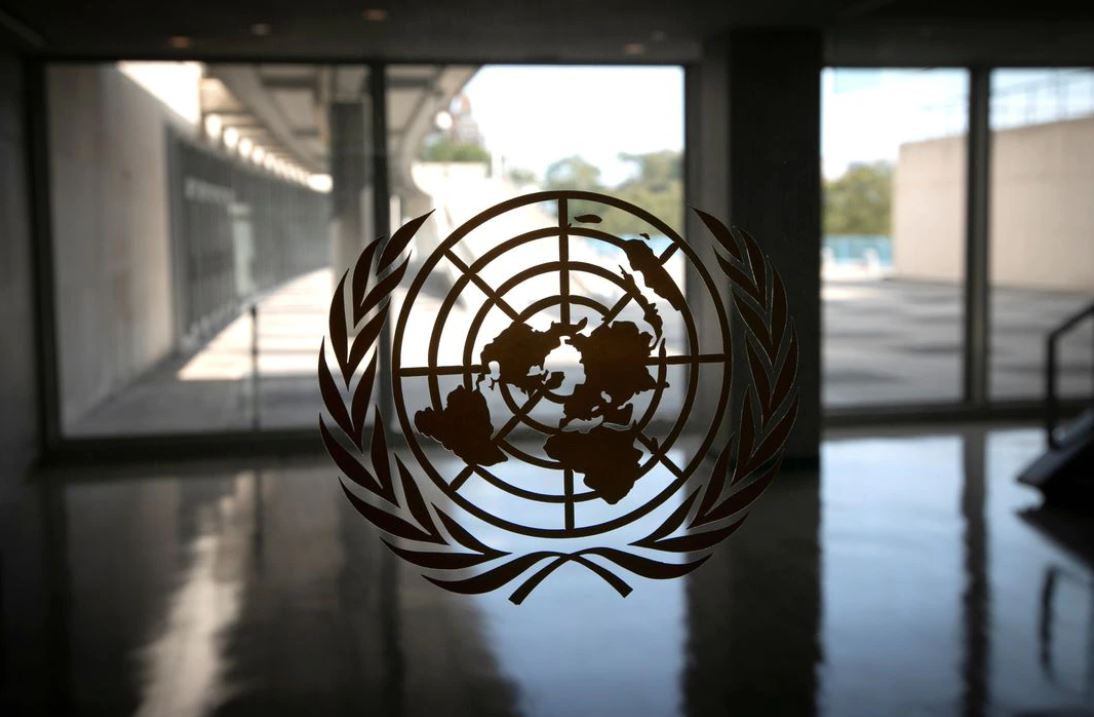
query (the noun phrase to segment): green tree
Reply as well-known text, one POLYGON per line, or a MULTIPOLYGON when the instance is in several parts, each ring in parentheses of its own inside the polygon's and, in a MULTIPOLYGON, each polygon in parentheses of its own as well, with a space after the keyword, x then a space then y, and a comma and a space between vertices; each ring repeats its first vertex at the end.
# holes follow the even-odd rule
POLYGON ((891 230, 892 179, 893 171, 890 162, 853 163, 840 177, 824 182, 824 233, 829 234, 872 235, 889 235, 891 230))
POLYGON ((489 152, 479 144, 455 141, 444 135, 436 135, 423 145, 420 158, 425 161, 432 162, 476 162, 489 163, 491 158, 489 152))
POLYGON ((518 167, 508 170, 508 180, 517 186, 522 187, 536 182, 536 174, 530 170, 518 167))
MULTIPOLYGON (((555 162, 548 167, 545 173, 544 188, 550 190, 576 190, 598 192, 604 192, 605 188, 600 180, 601 170, 579 156, 572 156, 555 162)), ((594 213, 599 214, 603 211, 600 205, 585 201, 572 201, 569 205, 571 216, 594 213)))
MULTIPOLYGON (((599 168, 580 157, 574 156, 556 162, 547 168, 544 185, 546 189, 569 189, 600 192, 616 196, 651 212, 677 231, 681 231, 683 215, 682 153, 666 150, 641 154, 621 154, 620 158, 635 165, 634 175, 615 187, 608 187, 601 181, 599 168)), ((636 235, 641 232, 648 232, 652 229, 641 220, 621 211, 609 209, 595 203, 577 201, 570 204, 571 215, 596 214, 603 220, 598 228, 616 235, 636 235)))
POLYGON ((572 156, 555 162, 548 167, 545 174, 545 187, 552 189, 570 189, 592 191, 603 191, 603 186, 600 180, 601 170, 579 156, 572 156))
MULTIPOLYGON (((619 158, 637 165, 637 170, 634 176, 621 184, 613 193, 630 202, 647 210, 664 221, 677 232, 682 232, 683 218, 683 165, 681 153, 667 150, 642 154, 621 154, 619 158)), ((615 223, 620 224, 618 233, 632 234, 649 229, 639 228, 645 224, 627 215, 619 214, 615 223)))

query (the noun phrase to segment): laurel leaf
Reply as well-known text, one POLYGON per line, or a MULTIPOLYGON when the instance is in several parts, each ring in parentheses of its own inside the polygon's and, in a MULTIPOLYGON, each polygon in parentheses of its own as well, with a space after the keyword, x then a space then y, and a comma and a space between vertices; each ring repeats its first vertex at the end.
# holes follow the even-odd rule
POLYGON ((331 416, 347 436, 353 436, 354 432, 353 424, 348 414, 341 395, 330 372, 325 355, 325 339, 322 340, 318 363, 318 376, 322 399, 324 404, 331 416))
POLYGON ((767 327, 763 319, 739 296, 735 296, 734 299, 738 312, 744 321, 749 331, 756 337, 767 352, 771 354, 770 345, 770 338, 767 331, 767 327))
POLYGON ((331 435, 320 415, 319 421, 321 436, 328 453, 345 476, 359 486, 375 494, 380 495, 380 487, 370 472, 353 458, 343 446, 331 435))
POLYGON ((478 594, 492 591, 509 582, 534 565, 548 557, 556 557, 558 553, 542 551, 523 555, 489 571, 461 580, 442 580, 425 575, 427 580, 445 589, 462 594, 478 594))
POLYGON ((785 444, 796 417, 799 400, 795 399, 786 413, 768 434, 755 452, 755 463, 762 463, 775 455, 785 444))
POLYGON ((763 492, 774 476, 778 468, 777 461, 767 472, 740 490, 730 495, 709 514, 705 522, 714 522, 727 517, 741 510, 747 509, 763 492))
POLYGON ((777 411, 793 387, 797 372, 798 352, 797 335, 791 330, 787 351, 772 394, 772 412, 777 411))
MULTIPOLYGON (((785 288, 777 271, 772 273, 773 282, 771 316, 771 326, 772 346, 776 349, 781 345, 788 317, 787 312, 787 298, 785 288)), ((773 355, 770 360, 774 361, 775 357, 773 355)))
POLYGON ((686 499, 680 505, 657 529, 642 539, 632 542, 631 545, 642 547, 653 547, 657 541, 669 535, 679 528, 686 518, 690 509, 698 494, 698 488, 686 499))
POLYGON ((362 316, 367 314, 370 310, 386 299, 400 282, 407 268, 410 259, 408 259, 401 264, 382 279, 368 292, 360 308, 360 312, 362 316))
POLYGON ((384 540, 385 544, 398 556, 416 565, 429 569, 453 570, 473 567, 495 559, 495 556, 474 553, 422 552, 409 550, 398 546, 391 542, 384 540))
POLYGON ((723 270, 735 285, 743 290, 759 302, 760 299, 757 288, 748 276, 746 275, 728 260, 717 253, 716 257, 723 270))
POLYGON ((747 231, 734 227, 734 231, 739 233, 743 239, 748 254, 752 277, 756 284, 762 306, 767 304, 766 279, 766 264, 763 253, 757 243, 747 231))
POLYGON ((399 472, 407 509, 422 528, 432 536, 443 542, 441 537, 431 518, 428 508, 414 479, 401 459, 396 454, 395 461, 399 472))
POLYGON ((752 404, 752 397, 753 389, 749 388, 745 393, 738 433, 737 455, 734 467, 734 475, 730 482, 731 486, 739 483, 748 473, 750 469, 755 437, 755 429, 752 404))
POLYGON ((704 495, 696 516, 696 525, 700 522, 721 495, 723 489, 731 455, 730 445, 726 445, 722 450, 712 470, 710 479, 708 480, 704 495))
POLYGON ((761 358, 754 347, 755 340, 746 339, 745 343, 749 366, 749 370, 758 394, 761 413, 764 421, 768 418, 770 407, 768 401, 771 392, 767 370, 761 358))
POLYGON ((598 224, 602 222, 602 220, 600 216, 593 214, 583 214, 574 217, 575 220, 582 223, 591 223, 598 224))
POLYGON ((709 214, 699 209, 694 209, 716 240, 735 258, 739 261, 743 261, 743 257, 737 243, 728 228, 721 221, 709 214))
POLYGON ((381 487, 380 495, 390 502, 395 503, 394 489, 388 454, 384 420, 378 408, 374 412, 374 416, 370 456, 373 469, 381 487))
POLYGON ((377 363, 377 354, 374 354, 357 385, 352 399, 351 416, 353 430, 352 437, 356 446, 360 450, 364 451, 364 433, 367 410, 371 397, 375 379, 377 363))
POLYGON ((415 235, 419 228, 434 210, 430 210, 429 212, 409 221, 403 225, 393 234, 385 247, 377 266, 382 270, 392 263, 402 252, 415 235))
POLYGON ((343 490, 353 506, 360 514, 382 530, 396 536, 410 540, 433 543, 444 543, 437 538, 426 533, 410 523, 396 516, 386 512, 370 504, 354 494, 342 483, 343 490))
POLYGON ((344 381, 348 387, 352 373, 348 368, 347 358, 348 338, 346 323, 344 295, 345 284, 348 272, 342 275, 331 303, 328 320, 329 326, 329 334, 333 351, 341 369, 344 381))
POLYGON ((363 305, 363 298, 368 285, 368 281, 371 275, 371 266, 376 252, 382 240, 377 238, 367 246, 361 253, 353 269, 352 290, 353 322, 355 326, 364 318, 364 311, 361 310, 363 305))
POLYGON ((452 518, 442 511, 437 510, 437 513, 449 534, 460 544, 469 549, 489 556, 493 558, 510 554, 485 545, 478 540, 452 518))
POLYGON ((381 308, 366 324, 354 340, 346 363, 351 373, 355 372, 361 361, 370 348, 374 346, 386 320, 388 303, 385 303, 381 308))
POLYGON ((652 579, 668 579, 682 576, 693 570, 703 563, 709 556, 704 556, 698 560, 683 564, 665 563, 611 548, 595 548, 582 551, 583 554, 591 554, 600 556, 633 573, 652 579))
POLYGON ((650 546, 662 550, 676 552, 694 552, 704 550, 712 547, 726 538, 738 529, 744 521, 743 517, 742 519, 726 527, 714 530, 691 533, 677 537, 665 539, 657 542, 655 546, 650 546))

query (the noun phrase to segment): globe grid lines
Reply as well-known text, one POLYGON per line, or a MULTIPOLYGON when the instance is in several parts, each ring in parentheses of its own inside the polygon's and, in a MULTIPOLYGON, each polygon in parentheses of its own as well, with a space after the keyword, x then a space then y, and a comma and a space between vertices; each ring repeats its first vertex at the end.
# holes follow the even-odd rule
MULTIPOLYGON (((560 295, 544 297, 534 304, 559 304, 561 324, 569 326, 569 306, 573 298, 569 294, 569 275, 574 268, 596 274, 615 284, 623 291, 623 295, 611 309, 585 297, 579 301, 602 313, 601 324, 608 324, 634 297, 633 290, 621 282, 619 277, 595 265, 570 262, 566 199, 561 199, 559 209, 560 225, 555 231, 559 239, 559 261, 542 263, 525 269, 496 289, 486 283, 475 270, 497 257, 485 255, 468 267, 448 246, 438 253, 456 267, 464 277, 482 291, 486 298, 465 339, 464 383, 470 389, 472 382, 472 365, 482 371, 483 367, 469 360, 483 318, 495 305, 516 322, 526 321, 534 312, 533 306, 518 314, 503 298, 509 289, 536 275, 557 270, 560 278, 560 295)), ((451 290, 435 322, 430 348, 430 366, 420 368, 419 373, 429 376, 434 408, 440 408, 439 389, 434 371, 440 331, 445 324, 449 310, 468 282, 457 282, 451 290)), ((576 497, 573 493, 573 471, 523 452, 503 441, 506 452, 528 463, 563 471, 566 513, 565 528, 573 529, 573 503, 576 498, 592 499, 597 495, 592 490, 576 497)), ((529 420, 527 414, 544 395, 540 392, 518 407, 512 399, 506 383, 501 382, 501 392, 513 416, 491 439, 496 444, 521 421, 544 434, 558 432, 548 426, 529 420)), ((457 491, 471 474, 476 473, 510 494, 550 502, 557 500, 557 494, 542 494, 515 488, 479 465, 467 465, 449 485, 450 490, 457 491)), ((645 475, 657 461, 665 463, 670 473, 680 480, 687 476, 665 455, 680 431, 675 431, 664 443, 660 444, 639 431, 635 434, 651 454, 638 475, 645 475)), ((664 385, 666 361, 661 357, 645 362, 661 368, 655 393, 640 424, 643 429, 656 410, 664 385)), ((549 235, 554 232, 539 230, 504 242, 496 248, 498 256, 524 240, 532 240, 533 235, 549 235)), ((700 358, 685 355, 676 358, 678 362, 694 366, 701 361, 727 361, 727 355, 707 355, 700 358)), ((694 351, 697 338, 693 323, 687 312, 681 312, 688 326, 689 343, 694 351)), ((574 234, 597 234, 594 238, 605 239, 618 246, 623 241, 613 235, 585 230, 574 234)), ((657 259, 662 264, 675 253, 679 244, 671 243, 657 259)), ((688 387, 694 389, 697 378, 693 370, 688 387)), ((682 412, 680 425, 687 412, 682 412)))
MULTIPOLYGON (((557 303, 562 307, 572 302, 584 305, 607 316, 619 310, 634 298, 633 289, 623 282, 620 277, 597 265, 584 262, 563 262, 560 243, 560 261, 545 262, 526 268, 512 276, 488 294, 488 300, 480 307, 469 328, 464 347, 464 366, 471 366, 474 343, 483 321, 492 307, 491 297, 501 297, 525 281, 536 276, 557 271, 562 278, 575 269, 599 276, 622 290, 625 295, 610 309, 598 301, 582 296, 565 296, 559 295, 544 297, 530 304, 513 319, 518 322, 525 322, 536 313, 557 303)), ((660 369, 653 395, 644 414, 637 424, 639 434, 651 421, 661 399, 666 379, 665 362, 647 359, 647 365, 657 365, 660 369)), ((668 458, 667 452, 678 436, 680 430, 674 430, 640 467, 638 477, 645 476, 657 462, 669 462, 668 469, 676 476, 681 472, 668 458)), ((501 446, 504 451, 523 461, 543 468, 559 470, 565 469, 556 461, 549 461, 525 452, 504 441, 501 446)), ((500 382, 500 393, 508 409, 515 414, 520 413, 507 384, 500 382)), ((699 340, 691 316, 682 311, 687 330, 689 346, 694 349, 699 340)), ((557 434, 559 430, 525 417, 523 422, 531 428, 545 435, 557 434)), ((504 490, 508 484, 479 466, 474 471, 504 490)), ((447 312, 455 302, 446 302, 434 325, 435 333, 445 322, 447 312)), ((689 393, 693 398, 698 379, 693 370, 688 383, 689 393)), ((618 249, 619 238, 602 232, 587 232, 599 239, 609 236, 618 249)), ((471 371, 463 371, 465 388, 472 389, 473 378, 471 371)), ((665 260, 672 255, 676 244, 672 244, 660 255, 665 260)), ((707 361, 725 361, 725 355, 708 356, 707 361)), ((675 428, 682 428, 687 412, 683 411, 675 428)), ((434 407, 439 406, 439 388, 434 394, 434 407)), ((681 362, 695 366, 689 354, 681 362)), ((455 297, 463 287, 454 287, 450 294, 455 297)), ((611 319, 601 318, 601 324, 607 324, 611 319)), ((560 286, 568 286, 568 280, 563 284, 560 279, 560 286)), ((488 263, 484 256, 482 264, 488 263)), ((554 494, 537 494, 545 496, 554 494)))
MULTIPOLYGON (((680 488, 709 452, 721 422, 731 377, 731 352, 727 318, 715 284, 693 250, 668 226, 644 210, 614 198, 582 192, 571 191, 550 193, 559 203, 560 226, 536 229, 498 243, 469 266, 450 249, 478 226, 507 211, 544 198, 547 194, 531 195, 497 205, 466 222, 449 235, 422 265, 409 290, 396 326, 392 356, 396 410, 410 449, 436 485, 460 506, 477 517, 502 528, 520 534, 547 537, 575 537, 604 533, 630 523, 657 507, 680 488), (439 404, 438 376, 462 376, 468 380, 472 372, 480 372, 486 367, 466 360, 461 366, 437 365, 438 327, 444 326, 451 299, 472 282, 487 296, 487 301, 511 317, 515 311, 504 300, 504 292, 483 284, 477 270, 513 247, 538 238, 557 237, 559 241, 559 284, 559 295, 546 298, 559 304, 561 313, 569 313, 570 303, 589 305, 587 298, 569 294, 569 272, 573 268, 568 249, 570 236, 600 239, 621 248, 622 239, 587 227, 569 226, 566 198, 588 199, 635 214, 669 239, 671 243, 657 258, 661 264, 682 248, 710 296, 721 327, 722 353, 701 353, 690 311, 679 310, 689 328, 689 354, 648 356, 642 365, 657 366, 663 373, 668 366, 683 365, 689 368, 688 394, 670 439, 661 444, 638 432, 636 440, 652 452, 664 452, 678 436, 691 412, 696 390, 699 364, 722 363, 722 388, 705 437, 683 469, 670 462, 666 467, 675 479, 654 496, 627 513, 601 523, 577 527, 573 526, 573 503, 596 497, 587 493, 574 495, 572 470, 563 471, 564 495, 533 494, 517 488, 508 492, 542 502, 565 502, 567 526, 563 529, 522 525, 489 513, 459 494, 459 489, 473 473, 483 474, 491 484, 505 483, 480 466, 466 465, 452 482, 442 478, 426 456, 409 425, 401 382, 410 377, 428 377, 433 405, 439 404), (425 281, 443 258, 451 261, 461 272, 435 321, 428 366, 401 366, 401 344, 410 307, 425 281)), ((595 306, 605 324, 615 318, 635 297, 622 285, 623 295, 613 307, 595 306)), ((520 407, 495 436, 501 438, 523 419, 520 407)))
MULTIPOLYGON (((482 322, 492 308, 497 305, 515 322, 525 323, 542 309, 558 304, 560 311, 560 324, 569 326, 570 302, 582 304, 602 314, 601 323, 607 325, 634 297, 634 291, 621 281, 620 277, 594 264, 568 261, 569 231, 559 226, 559 260, 530 266, 509 278, 499 287, 490 287, 471 267, 457 258, 452 263, 487 296, 470 325, 464 344, 464 366, 472 366, 471 357, 482 322), (515 315, 504 300, 504 295, 528 279, 557 271, 560 282, 560 294, 540 298, 515 315), (624 294, 611 309, 592 298, 569 296, 569 274, 575 270, 593 274, 615 284, 624 294)), ((549 389, 529 398, 523 406, 517 406, 507 382, 499 382, 500 394, 512 415, 504 430, 498 431, 492 438, 506 453, 527 463, 548 469, 562 470, 566 500, 566 528, 573 528, 573 473, 557 461, 546 460, 523 451, 501 439, 518 424, 522 423, 544 435, 553 435, 562 431, 528 417, 530 410, 545 395, 550 396, 549 389)), ((664 463, 673 475, 679 477, 682 473, 666 454, 676 437, 675 433, 661 445, 641 432, 653 417, 665 387, 665 362, 653 361, 646 365, 657 365, 660 369, 654 392, 642 417, 636 425, 636 435, 651 454, 639 469, 638 477, 645 475, 657 463, 664 463)), ((476 465, 469 468, 495 486, 519 497, 532 497, 550 502, 558 496, 518 489, 481 466, 476 465)), ((474 381, 473 373, 483 373, 484 367, 477 371, 463 370, 464 386, 470 390, 474 381)), ((443 310, 434 323, 434 337, 443 329, 448 312, 443 310)), ((695 344, 697 336, 689 316, 684 316, 688 326, 689 344, 695 344)), ((676 245, 671 243, 658 259, 663 263, 674 253, 676 245)), ((461 472, 448 486, 462 486, 468 476, 461 472)), ((467 285, 455 285, 449 295, 456 298, 467 285)), ((578 494, 582 499, 594 499, 597 495, 594 490, 578 494)), ((449 247, 442 255, 451 262, 456 256, 449 247)), ((565 200, 560 200, 559 218, 566 216, 565 200)), ((434 408, 440 408, 438 387, 434 408)), ((709 360, 722 361, 726 356, 715 356, 709 360)), ((695 363, 685 354, 683 363, 695 363)), ((689 381, 689 387, 695 385, 694 374, 689 381)), ((435 355, 431 350, 429 357, 432 365, 435 355)), ((455 303, 446 301, 445 310, 455 303)), ((439 340, 430 346, 439 345, 439 340)))

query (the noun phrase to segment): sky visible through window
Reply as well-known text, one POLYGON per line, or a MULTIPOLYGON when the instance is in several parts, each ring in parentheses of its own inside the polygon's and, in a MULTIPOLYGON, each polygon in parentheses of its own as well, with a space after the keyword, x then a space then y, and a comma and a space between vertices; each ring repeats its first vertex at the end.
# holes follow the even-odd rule
MULTIPOLYGON (((840 176, 852 162, 895 161, 900 145, 908 142, 963 134, 967 129, 967 71, 957 68, 936 69, 830 68, 822 72, 822 160, 824 177, 831 179, 840 176)), ((1094 72, 1083 68, 998 70, 992 73, 992 129, 1004 129, 1094 114, 1094 72)))
POLYGON ((641 154, 663 150, 682 151, 684 143, 684 70, 677 66, 640 67, 564 66, 487 66, 477 72, 464 89, 489 151, 504 160, 506 167, 529 170, 542 178, 550 163, 576 155, 599 167, 603 183, 614 186, 634 173, 634 164, 620 160, 619 153, 641 154))
MULTIPOLYGON (((610 186, 624 180, 635 168, 618 157, 620 151, 635 154, 664 150, 682 151, 684 143, 684 70, 678 66, 636 67, 487 65, 475 74, 464 90, 491 154, 503 158, 507 168, 528 169, 541 178, 550 164, 565 157, 577 155, 601 168, 603 181, 610 186)), ((827 69, 822 74, 822 150, 825 177, 839 176, 851 162, 894 160, 901 142, 964 132, 967 79, 965 70, 827 69), (886 121, 877 120, 882 111, 886 121)))

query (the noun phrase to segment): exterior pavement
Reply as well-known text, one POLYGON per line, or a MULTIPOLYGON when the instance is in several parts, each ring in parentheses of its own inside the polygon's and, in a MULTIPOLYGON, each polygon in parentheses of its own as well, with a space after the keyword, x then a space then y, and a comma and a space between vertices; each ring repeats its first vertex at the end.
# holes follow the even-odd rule
MULTIPOLYGON (((259 304, 257 382, 252 373, 250 317, 243 314, 192 354, 168 359, 67 428, 72 436, 111 435, 248 429, 255 425, 280 428, 313 426, 321 408, 315 376, 316 353, 324 332, 331 286, 330 271, 324 270, 301 276, 265 297, 259 304)), ((826 279, 823 289, 823 394, 826 407, 955 401, 960 397, 962 296, 958 285, 875 279, 826 279)), ((1044 335, 1094 296, 998 288, 993 294, 992 396, 997 399, 1038 398, 1043 392, 1044 335)), ((1090 322, 1067 337, 1060 355, 1061 395, 1079 397, 1092 393, 1094 341, 1090 322)), ((679 327, 665 326, 671 353, 680 341, 679 327)), ((666 397, 666 409, 678 404, 679 398, 671 389, 666 397)))

